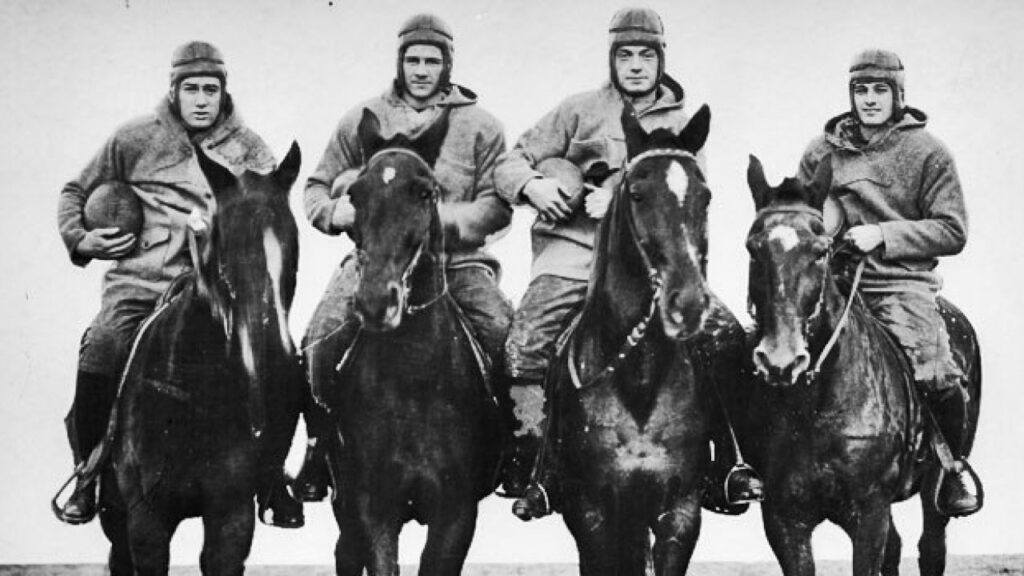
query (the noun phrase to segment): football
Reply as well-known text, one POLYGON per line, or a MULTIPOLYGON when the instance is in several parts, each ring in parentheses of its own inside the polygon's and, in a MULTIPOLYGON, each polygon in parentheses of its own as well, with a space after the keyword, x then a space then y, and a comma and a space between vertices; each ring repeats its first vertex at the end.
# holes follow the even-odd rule
POLYGON ((537 170, 545 177, 557 180, 569 195, 567 203, 571 211, 575 213, 582 204, 585 194, 583 176, 578 167, 567 160, 560 158, 548 158, 538 163, 537 170))
POLYGON ((132 233, 137 236, 141 231, 143 220, 143 212, 141 202, 129 185, 123 182, 115 181, 110 181, 102 184, 92 191, 87 200, 84 210, 84 222, 87 229, 92 230, 98 228, 117 228, 123 233, 132 233))

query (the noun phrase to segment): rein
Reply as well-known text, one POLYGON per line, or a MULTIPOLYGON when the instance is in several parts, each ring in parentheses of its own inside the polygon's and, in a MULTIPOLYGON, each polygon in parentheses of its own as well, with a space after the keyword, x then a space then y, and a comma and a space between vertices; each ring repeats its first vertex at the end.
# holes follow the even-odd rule
MULTIPOLYGON (((663 283, 658 270, 653 264, 643 247, 635 223, 631 217, 627 217, 628 227, 631 237, 640 255, 647 272, 647 277, 652 293, 647 312, 634 326, 610 363, 603 368, 600 372, 587 382, 582 382, 578 371, 576 359, 576 347, 570 342, 567 355, 568 370, 572 384, 577 389, 589 388, 615 373, 626 357, 645 337, 649 326, 656 312, 663 288, 663 283)), ((644 151, 624 164, 622 178, 620 182, 620 190, 627 188, 628 174, 643 160, 656 157, 670 157, 695 159, 694 155, 684 150, 661 148, 644 151)))
MULTIPOLYGON (((866 262, 866 259, 861 259, 857 266, 850 292, 839 320, 837 323, 824 347, 820 352, 813 368, 806 373, 807 384, 809 385, 814 383, 821 371, 822 366, 835 346, 842 331, 848 320, 850 311, 855 298, 866 262)), ((824 299, 824 287, 821 298, 824 299)))

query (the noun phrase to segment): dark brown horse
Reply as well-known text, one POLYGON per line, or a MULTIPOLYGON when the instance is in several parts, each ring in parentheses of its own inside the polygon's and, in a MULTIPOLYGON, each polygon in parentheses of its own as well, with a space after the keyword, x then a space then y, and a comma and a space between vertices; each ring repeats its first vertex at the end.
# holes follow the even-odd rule
POLYGON ((651 557, 657 574, 685 574, 699 533, 709 420, 702 388, 692 363, 689 343, 682 341, 701 331, 712 297, 701 274, 706 250, 706 219, 710 194, 695 156, 706 140, 711 113, 704 105, 679 135, 660 129, 647 135, 627 107, 622 117, 629 161, 597 233, 594 263, 586 301, 573 336, 553 363, 549 392, 554 398, 550 436, 555 444, 563 494, 558 507, 578 546, 581 574, 644 574, 651 557), (650 533, 655 537, 652 556, 650 533))
POLYGON ((242 574, 254 531, 254 502, 261 454, 270 438, 290 438, 295 415, 283 414, 280 408, 299 393, 295 355, 286 320, 295 288, 298 253, 297 228, 286 199, 301 164, 298 146, 294 145, 275 173, 263 175, 247 172, 238 178, 200 154, 200 162, 217 196, 218 205, 210 226, 196 213, 189 217, 190 240, 195 270, 178 278, 154 314, 146 320, 133 347, 123 379, 108 470, 101 481, 101 523, 112 544, 110 566, 112 574, 167 574, 170 540, 178 524, 185 518, 202 516, 205 540, 199 563, 204 574, 242 574))
POLYGON ((360 265, 360 279, 353 300, 363 328, 338 373, 336 389, 325 395, 338 397, 334 407, 341 441, 330 453, 336 485, 334 510, 340 531, 336 549, 337 574, 358 576, 365 568, 373 575, 398 574, 398 540, 403 525, 412 519, 428 526, 426 544, 420 559, 421 574, 459 574, 475 531, 478 501, 493 490, 502 437, 498 410, 446 282, 445 236, 438 210, 440 188, 431 170, 449 127, 446 114, 414 140, 400 134, 388 141, 381 137, 377 118, 367 109, 357 130, 366 160, 362 175, 348 189, 356 212, 354 228, 360 265))
MULTIPOLYGON (((786 576, 814 575, 811 533, 825 519, 839 525, 853 541, 853 576, 897 575, 902 543, 891 518, 891 504, 921 492, 925 526, 919 543, 921 575, 936 576, 944 571, 946 518, 935 509, 935 492, 941 469, 924 442, 923 415, 908 363, 898 347, 855 294, 848 298, 843 292, 831 265, 844 247, 826 233, 822 211, 832 178, 827 160, 809 186, 788 178, 777 188, 768 187, 758 159, 751 157, 748 179, 758 213, 746 243, 751 256, 750 295, 760 339, 754 351, 754 362, 766 384, 755 390, 751 404, 760 445, 755 455, 765 479, 765 499, 762 505, 765 532, 786 576), (826 344, 835 334, 834 348, 826 344)), ((955 356, 968 378, 969 416, 963 439, 957 439, 964 455, 968 455, 977 423, 981 387, 979 351, 974 331, 960 310, 940 299, 955 356)))

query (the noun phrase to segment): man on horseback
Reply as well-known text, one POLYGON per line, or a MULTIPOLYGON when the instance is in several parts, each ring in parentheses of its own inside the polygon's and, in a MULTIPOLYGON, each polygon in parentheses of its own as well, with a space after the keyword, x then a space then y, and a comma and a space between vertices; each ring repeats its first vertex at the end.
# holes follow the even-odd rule
MULTIPOLYGON (((825 214, 827 219, 841 212, 848 229, 843 237, 866 258, 860 289, 862 300, 904 350, 910 362, 917 387, 955 456, 960 460, 966 414, 964 375, 952 355, 948 333, 935 301, 942 282, 935 270, 939 257, 960 253, 966 243, 967 219, 963 195, 952 156, 945 146, 925 130, 926 114, 904 104, 904 66, 895 52, 873 49, 856 54, 849 70, 850 110, 828 121, 824 133, 811 141, 799 165, 798 178, 811 183, 820 162, 830 161, 833 175, 830 193, 833 214, 825 214)), ((976 512, 981 505, 962 462, 957 462, 958 473, 947 475, 940 507, 958 517, 976 512)))
MULTIPOLYGON (((58 212, 60 233, 74 265, 84 266, 92 259, 115 261, 104 277, 100 311, 82 337, 74 403, 68 418, 69 435, 76 463, 84 461, 105 436, 110 411, 117 397, 119 380, 137 330, 175 277, 193 268, 187 244, 187 218, 193 209, 209 216, 215 211, 217 200, 200 167, 198 157, 201 153, 237 175, 247 170, 265 173, 274 169, 275 159, 262 139, 243 124, 226 89, 226 68, 220 51, 209 43, 194 41, 178 47, 173 54, 169 93, 151 114, 132 121, 119 128, 77 178, 67 183, 61 192, 58 212), (91 193, 109 181, 125 183, 140 200, 144 220, 139 236, 113 228, 86 229, 82 211, 91 193)), ((302 507, 287 491, 282 467, 295 425, 267 440, 261 458, 260 507, 273 509, 275 525, 293 526, 302 525, 302 507)), ((96 514, 96 483, 79 480, 74 492, 59 514, 62 520, 75 525, 90 521, 96 514)))
MULTIPOLYGON (((621 121, 623 107, 629 107, 644 129, 667 128, 677 133, 690 121, 684 110, 684 89, 665 72, 664 31, 660 16, 651 9, 629 8, 615 13, 609 27, 610 81, 601 88, 569 97, 536 123, 500 160, 494 176, 500 194, 512 204, 530 204, 539 214, 532 228, 533 261, 532 279, 514 317, 506 345, 506 371, 512 379, 511 393, 518 422, 512 456, 506 462, 503 487, 511 496, 524 494, 544 430, 544 379, 557 339, 580 308, 586 296, 597 224, 606 211, 620 169, 627 157, 621 121), (537 169, 541 161, 561 157, 576 166, 587 182, 584 205, 573 212, 566 184, 545 176, 537 169)), ((758 499, 761 482, 749 468, 733 477, 730 500, 737 503, 758 499)))
MULTIPOLYGON (((436 15, 418 14, 408 19, 399 29, 397 76, 389 90, 353 108, 341 120, 305 190, 306 215, 315 228, 328 235, 352 232, 356 212, 346 191, 369 159, 361 148, 357 130, 364 108, 375 113, 383 135, 405 134, 413 137, 447 114, 449 128, 433 170, 441 188, 438 208, 445 231, 448 286, 493 367, 500 367, 512 309, 498 285, 500 263, 484 249, 491 237, 505 228, 511 220, 511 207, 495 192, 492 175, 496 159, 505 149, 503 127, 496 119, 477 105, 476 94, 450 81, 453 65, 453 35, 449 26, 436 15)), ((339 362, 352 343, 361 325, 351 302, 359 277, 358 260, 350 253, 337 268, 311 320, 303 342, 308 374, 314 391, 329 391, 339 362)), ((311 500, 322 498, 327 489, 317 484, 326 480, 326 474, 314 472, 323 466, 323 453, 318 437, 327 427, 315 406, 305 411, 310 438, 303 470, 299 475, 299 492, 311 500)))

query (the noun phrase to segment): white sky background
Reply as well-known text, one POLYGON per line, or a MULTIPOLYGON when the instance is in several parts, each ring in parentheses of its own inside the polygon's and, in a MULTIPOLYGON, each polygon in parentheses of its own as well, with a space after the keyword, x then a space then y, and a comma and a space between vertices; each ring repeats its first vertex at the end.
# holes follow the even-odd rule
MULTIPOLYGON (((292 333, 299 338, 333 268, 349 248, 347 241, 315 233, 301 214, 301 187, 343 112, 386 88, 394 74, 397 26, 414 11, 432 10, 450 22, 456 37, 454 80, 477 91, 481 105, 504 122, 509 143, 566 95, 598 87, 607 77, 607 24, 620 2, 493 1, 356 2, 351 0, 198 2, 92 1, 26 1, 0 4, 0 195, 0 250, 5 278, 0 285, 0 398, 0 562, 104 562, 107 548, 98 523, 68 528, 51 517, 48 499, 71 468, 62 420, 71 400, 79 336, 98 309, 102 262, 81 270, 70 264, 56 230, 56 203, 62 184, 76 175, 118 125, 152 109, 165 92, 171 51, 186 40, 207 39, 223 50, 229 71, 229 88, 243 117, 281 157, 294 138, 303 148, 303 170, 291 200, 303 236, 299 286, 292 318, 292 333)), ((1020 231, 1024 174, 1021 101, 1024 94, 1024 5, 1012 1, 940 2, 775 2, 691 0, 649 4, 661 13, 668 33, 667 69, 686 87, 690 112, 708 101, 714 118, 707 153, 712 192, 710 273, 712 286, 739 315, 745 311, 746 257, 742 242, 754 211, 744 179, 748 153, 760 155, 772 183, 793 173, 804 146, 829 117, 847 108, 846 68, 853 53, 870 45, 896 49, 907 65, 907 101, 931 114, 930 130, 950 146, 958 164, 971 219, 971 234, 965 253, 942 264, 947 296, 963 308, 980 332, 985 374, 982 422, 972 461, 987 483, 987 507, 977 516, 950 524, 949 546, 951 554, 1024 553, 1019 521, 1024 515, 1024 424, 1019 359, 1022 306, 1020 231)), ((485 501, 469 562, 575 561, 575 548, 559 517, 523 525, 508 513, 509 501, 485 501)), ((307 527, 296 532, 258 527, 251 563, 331 563, 336 529, 327 504, 307 505, 307 527)), ((738 519, 706 514, 696 560, 758 560, 771 558, 756 509, 738 519)), ((517 302, 529 280, 529 209, 518 209, 511 233, 493 247, 505 266, 504 289, 517 302)), ((195 564, 201 539, 199 525, 194 520, 179 529, 172 556, 174 563, 195 564)), ((818 557, 847 558, 850 546, 840 530, 822 526, 814 540, 818 557)), ((917 501, 895 507, 907 555, 914 555, 920 524, 917 501)), ((407 526, 401 561, 415 563, 424 530, 407 526)))

